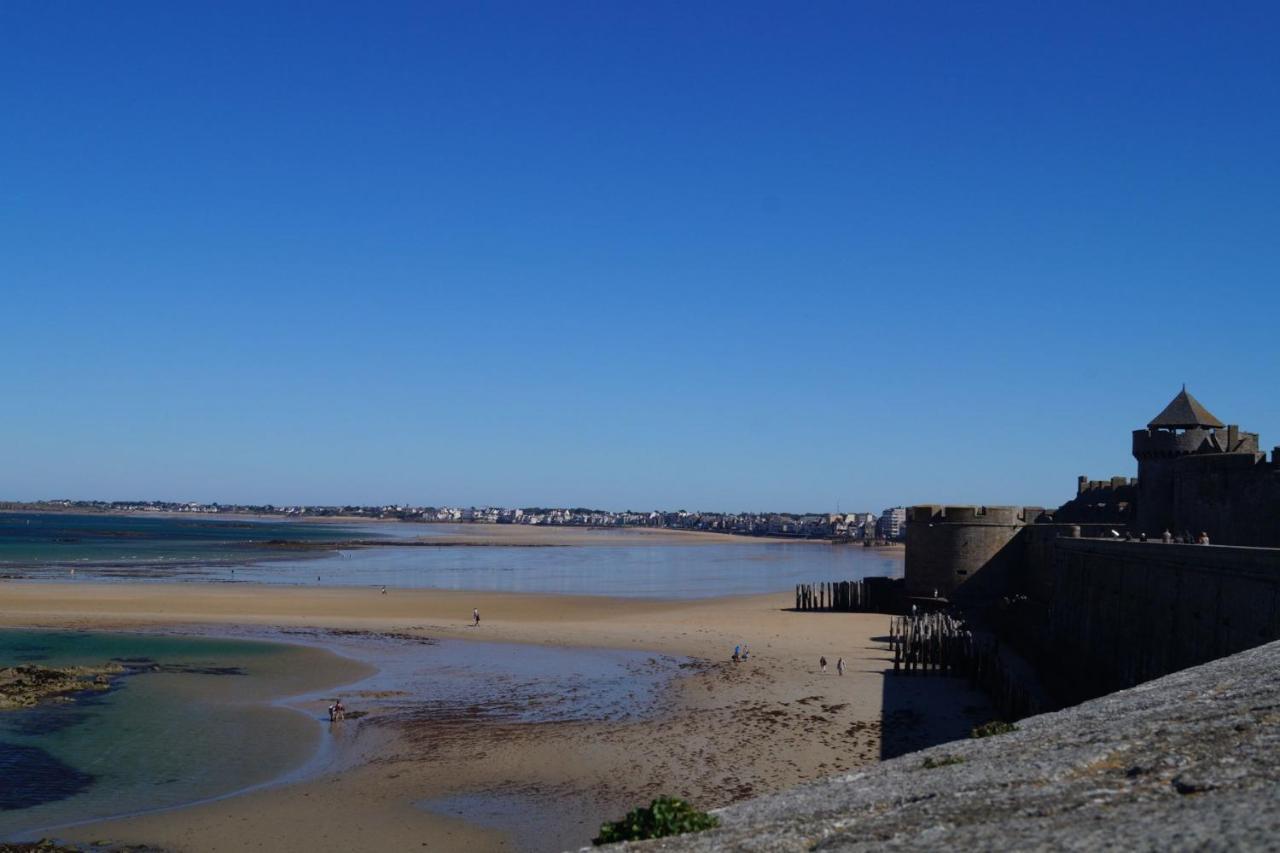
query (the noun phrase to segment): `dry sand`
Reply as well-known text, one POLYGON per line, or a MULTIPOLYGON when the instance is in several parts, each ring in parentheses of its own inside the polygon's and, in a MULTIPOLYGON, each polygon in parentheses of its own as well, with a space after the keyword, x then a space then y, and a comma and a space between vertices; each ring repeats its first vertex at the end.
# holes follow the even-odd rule
POLYGON ((672 710, 655 720, 620 723, 485 723, 466 718, 438 719, 398 728, 369 725, 370 742, 343 773, 181 809, 91 825, 66 832, 69 839, 148 843, 181 850, 453 849, 568 849, 588 842, 601 821, 662 793, 681 795, 704 807, 714 807, 878 760, 890 754, 961 736, 991 713, 982 695, 951 679, 886 675, 888 617, 868 614, 794 613, 790 594, 685 601, 664 601, 424 590, 411 591, 223 585, 93 585, 10 582, 0 585, 0 625, 111 628, 166 625, 310 626, 525 643, 639 649, 695 658, 706 662, 675 682, 672 710), (479 828, 422 808, 422 801, 474 792, 491 792, 528 829, 522 836, 479 828), (750 662, 729 661, 734 645, 745 641, 753 651, 750 662), (849 668, 845 676, 835 675, 834 662, 843 655, 849 668), (472 606, 483 613, 480 628, 469 627, 472 606), (825 675, 817 671, 820 654, 832 664, 825 675))

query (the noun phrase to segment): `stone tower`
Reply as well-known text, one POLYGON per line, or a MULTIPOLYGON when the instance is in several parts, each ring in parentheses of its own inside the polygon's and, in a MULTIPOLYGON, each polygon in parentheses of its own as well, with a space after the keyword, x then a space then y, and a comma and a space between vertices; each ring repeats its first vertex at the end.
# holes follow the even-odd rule
POLYGON ((1138 462, 1137 529, 1155 538, 1166 529, 1179 534, 1175 497, 1177 460, 1192 454, 1225 450, 1216 432, 1225 426, 1184 388, 1145 428, 1133 431, 1132 452, 1138 462))

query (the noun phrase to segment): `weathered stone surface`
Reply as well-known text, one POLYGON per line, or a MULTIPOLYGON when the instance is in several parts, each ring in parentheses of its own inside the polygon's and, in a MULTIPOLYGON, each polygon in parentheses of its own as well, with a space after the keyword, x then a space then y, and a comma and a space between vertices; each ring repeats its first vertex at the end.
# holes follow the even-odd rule
POLYGON ((756 851, 841 850, 1025 850, 1029 849, 1218 850, 1280 849, 1280 643, 1273 643, 1060 711, 1022 720, 1015 732, 978 740, 957 741, 718 811, 723 827, 706 833, 629 845, 653 850, 694 851, 733 849, 756 851))

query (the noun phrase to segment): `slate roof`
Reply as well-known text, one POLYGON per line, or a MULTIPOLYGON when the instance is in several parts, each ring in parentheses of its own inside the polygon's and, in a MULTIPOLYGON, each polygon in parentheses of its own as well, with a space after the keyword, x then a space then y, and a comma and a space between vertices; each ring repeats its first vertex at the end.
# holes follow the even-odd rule
POLYGON ((1173 428, 1188 429, 1196 427, 1207 428, 1223 428, 1223 424, 1186 391, 1185 386, 1176 397, 1147 426, 1151 428, 1173 428))

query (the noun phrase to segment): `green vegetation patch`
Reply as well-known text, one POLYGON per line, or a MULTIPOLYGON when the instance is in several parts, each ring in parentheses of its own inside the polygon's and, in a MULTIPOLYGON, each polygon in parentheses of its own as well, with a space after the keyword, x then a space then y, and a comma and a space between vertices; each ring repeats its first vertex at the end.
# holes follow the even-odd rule
POLYGON ((620 820, 603 824, 599 836, 593 839, 593 844, 600 845, 625 841, 651 839, 707 830, 719 825, 718 818, 698 810, 681 800, 664 796, 653 800, 650 806, 635 809, 620 820))
POLYGON ((1017 730, 1017 726, 1011 723, 997 720, 993 720, 974 728, 971 733, 971 737, 976 738, 982 738, 1009 733, 1017 730))
POLYGON ((946 755, 936 759, 931 756, 925 758, 922 764, 922 769, 932 769, 952 765, 960 764, 964 762, 963 757, 946 755))

